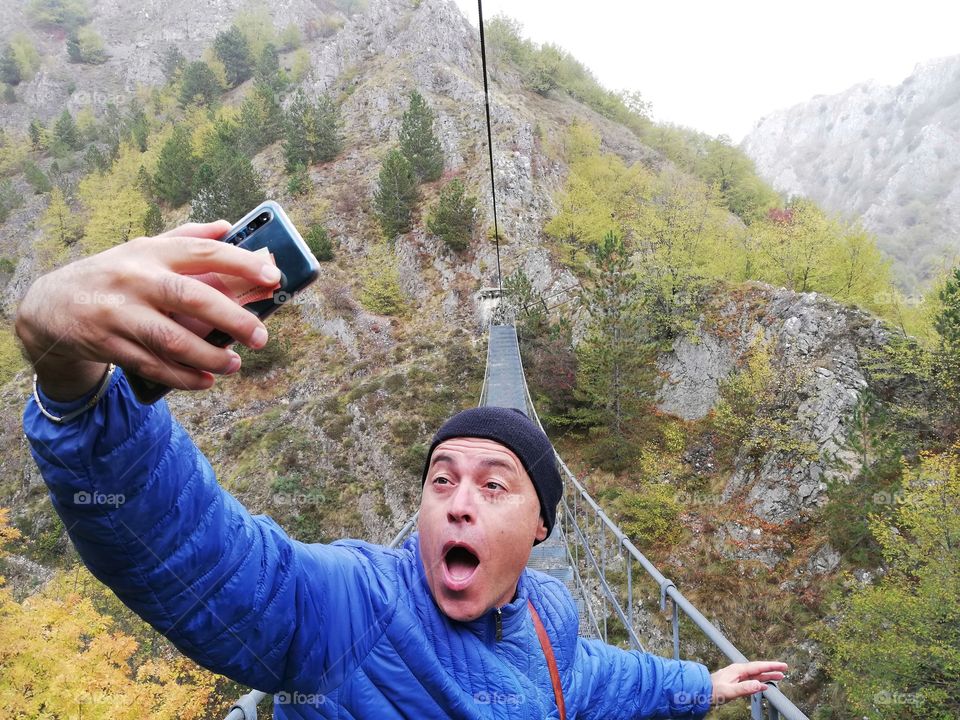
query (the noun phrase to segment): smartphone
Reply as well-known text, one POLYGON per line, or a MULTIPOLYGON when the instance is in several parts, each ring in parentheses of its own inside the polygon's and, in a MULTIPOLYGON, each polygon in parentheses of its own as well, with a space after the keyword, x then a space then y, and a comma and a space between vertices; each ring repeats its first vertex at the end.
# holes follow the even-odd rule
MULTIPOLYGON (((262 319, 266 319, 299 292, 314 282, 319 274, 319 264, 297 230, 280 205, 273 201, 269 200, 256 207, 231 227, 221 240, 248 250, 266 252, 270 254, 281 273, 280 285, 271 292, 265 288, 259 295, 269 295, 244 304, 243 307, 262 319)), ((146 404, 154 403, 173 389, 133 373, 124 371, 139 402, 146 404)), ((205 340, 219 347, 225 347, 235 342, 234 338, 219 329, 212 329, 203 336, 205 340)))

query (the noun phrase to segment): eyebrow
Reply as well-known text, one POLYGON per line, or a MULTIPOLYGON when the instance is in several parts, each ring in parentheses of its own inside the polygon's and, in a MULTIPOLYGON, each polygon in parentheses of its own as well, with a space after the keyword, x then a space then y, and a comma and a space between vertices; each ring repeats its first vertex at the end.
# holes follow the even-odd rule
MULTIPOLYGON (((485 458, 480 461, 480 465, 486 468, 491 468, 496 467, 505 469, 515 474, 519 474, 514 465, 504 460, 493 458, 485 458)), ((444 453, 438 453, 432 458, 430 467, 432 468, 435 464, 442 462, 448 462, 452 464, 457 464, 452 456, 444 453)))

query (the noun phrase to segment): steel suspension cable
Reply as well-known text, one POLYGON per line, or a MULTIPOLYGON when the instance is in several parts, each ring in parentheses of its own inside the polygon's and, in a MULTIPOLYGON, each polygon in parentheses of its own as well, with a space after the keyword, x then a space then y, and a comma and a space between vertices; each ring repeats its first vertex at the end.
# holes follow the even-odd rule
POLYGON ((496 247, 497 263, 498 287, 502 294, 502 281, 500 257, 499 238, 493 157, 492 146, 492 138, 487 67, 484 28, 482 5, 482 0, 478 0, 479 26, 485 103, 487 138, 488 136, 488 150, 494 226, 494 235, 496 247))

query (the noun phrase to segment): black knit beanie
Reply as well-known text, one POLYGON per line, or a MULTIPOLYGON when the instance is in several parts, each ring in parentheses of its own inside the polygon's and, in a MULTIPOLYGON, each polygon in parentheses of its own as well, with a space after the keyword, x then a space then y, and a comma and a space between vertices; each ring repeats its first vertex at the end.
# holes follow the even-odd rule
POLYGON ((513 451, 519 459, 533 483, 540 503, 541 513, 549 535, 555 523, 557 506, 562 494, 562 482, 557 467, 552 444, 540 428, 518 409, 490 406, 480 406, 463 411, 453 416, 443 424, 434 437, 428 453, 422 479, 425 484, 433 451, 441 442, 453 438, 468 437, 488 439, 501 444, 513 451))

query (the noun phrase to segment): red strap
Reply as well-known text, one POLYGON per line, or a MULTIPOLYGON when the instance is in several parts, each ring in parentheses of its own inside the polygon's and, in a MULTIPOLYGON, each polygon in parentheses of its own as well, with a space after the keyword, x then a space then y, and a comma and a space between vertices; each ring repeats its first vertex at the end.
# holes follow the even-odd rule
POLYGON ((559 673, 550 641, 544 626, 537 612, 531 602, 528 599, 528 608, 532 618, 549 670, 560 720, 566 720, 565 707, 559 673))

